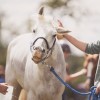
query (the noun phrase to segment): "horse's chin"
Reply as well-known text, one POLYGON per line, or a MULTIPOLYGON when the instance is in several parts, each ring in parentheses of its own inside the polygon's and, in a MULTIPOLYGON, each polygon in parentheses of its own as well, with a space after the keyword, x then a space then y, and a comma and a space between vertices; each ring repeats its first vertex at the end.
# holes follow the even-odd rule
POLYGON ((34 63, 38 64, 41 60, 42 59, 36 56, 33 56, 32 61, 33 59, 34 63))

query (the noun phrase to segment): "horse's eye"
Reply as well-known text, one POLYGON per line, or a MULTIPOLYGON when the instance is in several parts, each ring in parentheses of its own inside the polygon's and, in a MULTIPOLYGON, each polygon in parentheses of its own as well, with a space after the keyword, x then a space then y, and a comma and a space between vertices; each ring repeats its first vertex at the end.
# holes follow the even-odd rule
POLYGON ((53 37, 56 37, 56 34, 54 34, 53 37))
POLYGON ((34 28, 33 30, 34 34, 36 31, 34 28))

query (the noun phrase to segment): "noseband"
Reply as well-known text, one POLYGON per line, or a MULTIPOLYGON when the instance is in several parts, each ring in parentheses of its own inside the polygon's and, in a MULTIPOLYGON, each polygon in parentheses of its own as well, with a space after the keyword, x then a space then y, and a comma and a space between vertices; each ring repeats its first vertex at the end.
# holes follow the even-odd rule
MULTIPOLYGON (((50 46, 47 40, 48 39, 46 39, 43 37, 39 37, 36 39, 35 40, 32 44, 30 48, 31 48, 31 52, 33 48, 34 49, 35 46, 34 46, 37 41, 37 40, 42 39, 45 41, 47 49, 47 52, 44 58, 43 58, 38 62, 41 62, 48 58, 52 53, 56 40, 56 38, 55 38, 53 43, 51 47, 50 46)), ((34 60, 33 59, 33 61, 34 61, 34 60)))

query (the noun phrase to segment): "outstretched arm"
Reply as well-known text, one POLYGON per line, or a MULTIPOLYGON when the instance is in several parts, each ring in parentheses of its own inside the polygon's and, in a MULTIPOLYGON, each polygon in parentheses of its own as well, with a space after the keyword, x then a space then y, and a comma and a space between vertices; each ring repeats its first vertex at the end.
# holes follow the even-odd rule
POLYGON ((67 75, 66 80, 66 81, 70 81, 77 78, 82 75, 86 74, 87 73, 87 69, 84 68, 78 72, 75 73, 70 75, 67 75))
POLYGON ((86 46, 87 48, 87 43, 85 43, 81 41, 80 41, 74 37, 67 33, 72 32, 70 31, 69 31, 63 28, 63 25, 62 24, 58 19, 59 27, 56 27, 56 29, 58 33, 56 34, 58 39, 66 38, 64 39, 66 39, 76 47, 82 51, 85 52, 86 46))
POLYGON ((65 30, 65 32, 67 32, 65 29, 61 27, 59 28, 61 29, 58 29, 63 31, 58 31, 57 35, 56 33, 58 39, 60 39, 64 38, 68 40, 69 42, 82 51, 85 52, 87 45, 88 44, 77 39, 69 34, 68 33, 63 33, 64 31, 65 30))
POLYGON ((85 52, 85 51, 87 44, 88 43, 85 43, 81 41, 80 41, 69 34, 65 33, 64 35, 63 33, 64 38, 66 39, 76 47, 82 51, 85 52))

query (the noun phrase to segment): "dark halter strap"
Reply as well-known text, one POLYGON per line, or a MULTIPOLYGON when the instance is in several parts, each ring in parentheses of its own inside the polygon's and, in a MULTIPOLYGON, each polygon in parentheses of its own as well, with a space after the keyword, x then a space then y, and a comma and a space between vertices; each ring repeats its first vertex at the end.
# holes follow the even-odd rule
MULTIPOLYGON (((50 47, 48 42, 47 39, 46 39, 43 37, 37 37, 39 38, 35 39, 36 40, 32 43, 31 48, 34 47, 34 46, 38 39, 43 39, 45 41, 47 49, 48 49, 46 56, 42 59, 41 60, 40 62, 43 61, 49 57, 52 53, 56 40, 56 38, 55 38, 53 43, 51 47, 50 47)), ((31 50, 32 52, 32 49, 31 50)))

